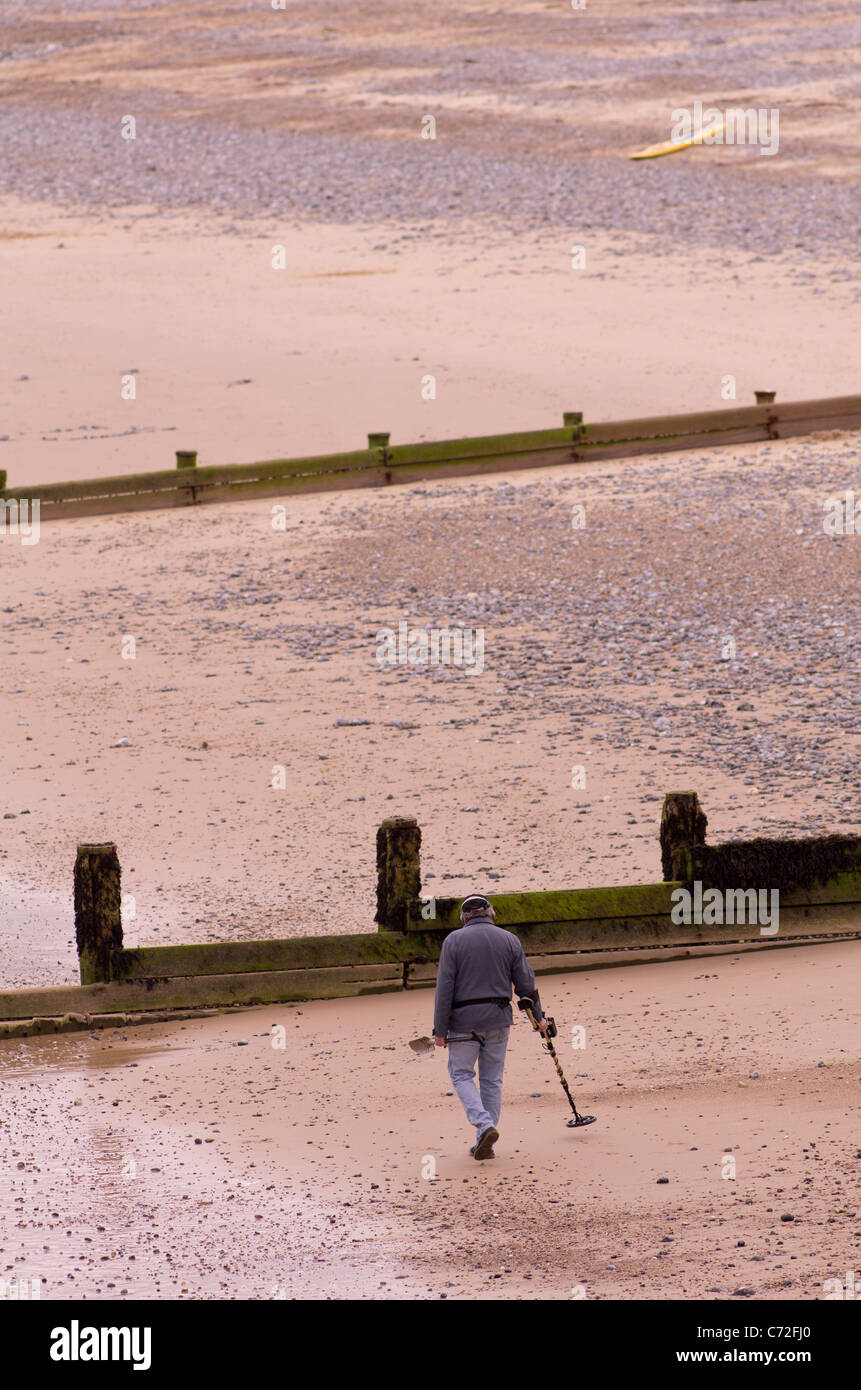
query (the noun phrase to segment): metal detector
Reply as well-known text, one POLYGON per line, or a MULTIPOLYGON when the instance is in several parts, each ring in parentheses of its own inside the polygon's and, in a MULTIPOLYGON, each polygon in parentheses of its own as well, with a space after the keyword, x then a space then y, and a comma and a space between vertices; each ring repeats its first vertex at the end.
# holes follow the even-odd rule
MULTIPOLYGON (((553 1018, 547 1017, 547 1031, 543 1036, 543 1040, 552 1058, 561 1083, 573 1112, 574 1117, 566 1122, 568 1127, 581 1127, 595 1122, 596 1117, 591 1115, 581 1116, 578 1112, 551 1040, 558 1032, 553 1018)), ((518 1000, 519 1009, 526 1012, 534 1030, 540 1033, 539 1025, 532 1010, 532 1000, 527 996, 518 1000)))

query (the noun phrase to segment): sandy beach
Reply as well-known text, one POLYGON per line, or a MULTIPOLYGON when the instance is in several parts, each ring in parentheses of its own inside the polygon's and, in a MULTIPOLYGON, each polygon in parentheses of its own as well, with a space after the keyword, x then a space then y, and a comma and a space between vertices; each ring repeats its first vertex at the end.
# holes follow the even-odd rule
MULTIPOLYGON (((361 448, 372 430, 400 443, 561 425, 564 410, 595 421, 750 404, 760 388, 787 402, 859 390, 858 15, 848 3, 649 5, 613 0, 580 13, 532 0, 502 12, 483 5, 263 5, 28 0, 0 17, 0 258, 5 272, 0 463, 11 487, 172 467, 179 448, 212 465, 361 448), (631 152, 669 136, 671 112, 694 101, 780 109, 781 150, 706 146, 639 163, 631 152)), ((665 791, 695 788, 709 819, 708 840, 858 832, 860 539, 822 531, 825 499, 860 487, 858 432, 376 489, 286 498, 281 530, 271 500, 43 523, 36 545, 0 535, 0 721, 5 751, 0 813, 0 989, 76 980, 72 869, 79 842, 115 840, 123 872, 125 944, 133 946, 374 931, 375 830, 391 814, 418 817, 425 891, 452 896, 659 880, 658 822, 665 791), (387 668, 376 659, 380 631, 402 623, 482 631, 483 669, 387 668)), ((324 1001, 107 1032, 1 1042, 0 1278, 38 1279, 50 1299, 814 1299, 858 1262, 858 943, 847 942, 544 977, 541 984, 575 1093, 599 1123, 572 1133, 552 1066, 521 1020, 513 1031, 497 1160, 478 1166, 440 1054, 418 1061, 405 1044, 431 1028, 431 991, 324 1001), (585 1054, 570 1046, 575 1024, 588 1028, 585 1054)))
POLYGON ((559 1024, 559 1052, 581 1109, 598 1115, 597 1124, 581 1131, 566 1128, 567 1105, 550 1062, 523 1021, 513 1028, 497 1157, 478 1166, 467 1154, 471 1137, 446 1074, 444 1054, 417 1059, 405 1043, 430 1027, 432 992, 272 1007, 178 1025, 0 1044, 0 1076, 9 1101, 3 1203, 17 1218, 3 1233, 0 1277, 42 1280, 44 1298, 392 1299, 822 1299, 824 1282, 857 1268, 861 1228, 857 1209, 859 953, 853 942, 544 977, 541 996, 559 1024), (586 1025, 586 1048, 571 1047, 573 1025, 586 1025), (278 1027, 284 1028, 284 1048, 272 1046, 278 1027))
POLYGON ((841 254, 771 256, 698 245, 666 258, 644 234, 532 232, 507 236, 477 224, 427 233, 382 223, 372 228, 254 221, 242 233, 221 218, 205 226, 183 214, 132 221, 4 200, 0 212, 0 244, 7 267, 6 383, 0 459, 11 486, 173 468, 176 449, 197 448, 200 464, 226 464, 364 448, 368 431, 387 430, 394 444, 560 426, 565 410, 580 410, 590 422, 752 404, 756 389, 777 389, 781 400, 811 399, 855 392, 861 337, 857 268, 841 254), (586 266, 573 270, 571 248, 586 245, 586 266), (271 266, 276 247, 284 247, 285 269, 271 266), (93 293, 108 272, 111 294, 93 293))

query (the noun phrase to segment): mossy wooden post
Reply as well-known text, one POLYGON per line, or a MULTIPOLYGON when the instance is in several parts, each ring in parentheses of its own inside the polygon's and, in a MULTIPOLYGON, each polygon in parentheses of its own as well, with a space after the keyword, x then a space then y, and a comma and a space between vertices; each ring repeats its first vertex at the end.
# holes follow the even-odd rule
POLYGON ((121 873, 116 844, 83 844, 78 846, 74 874, 74 898, 76 937, 82 985, 111 980, 111 954, 113 949, 122 947, 121 904, 121 873))
POLYGON ((368 434, 367 438, 369 450, 376 453, 378 462, 382 466, 384 479, 387 484, 392 483, 392 472, 388 466, 390 459, 390 432, 374 432, 368 434))
POLYGON ((563 413, 563 427, 572 430, 572 442, 576 443, 583 439, 585 431, 582 412, 577 412, 567 411, 563 413))
MULTIPOLYGON (((776 394, 775 390, 756 390, 754 394, 757 405, 769 405, 774 403, 776 394)), ((778 417, 775 412, 771 411, 767 415, 766 426, 767 434, 769 438, 778 438, 779 434, 775 428, 778 422, 778 417)))
POLYGON ((176 450, 176 466, 178 469, 191 468, 195 468, 197 465, 198 452, 195 450, 176 450))
POLYGON ((707 819, 699 804, 697 792, 686 791, 665 794, 660 829, 660 838, 663 880, 669 881, 688 876, 680 872, 679 851, 692 846, 705 844, 707 819))
POLYGON ((420 860, 421 830, 413 817, 393 817, 383 821, 377 832, 377 922, 381 931, 406 931, 408 927, 408 903, 420 895, 420 860))

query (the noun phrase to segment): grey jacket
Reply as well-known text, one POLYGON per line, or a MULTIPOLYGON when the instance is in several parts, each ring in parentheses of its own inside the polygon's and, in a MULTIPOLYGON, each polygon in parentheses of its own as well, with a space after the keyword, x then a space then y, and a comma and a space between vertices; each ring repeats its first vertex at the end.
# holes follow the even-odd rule
POLYGON ((538 1022, 544 1017, 535 985, 534 972, 525 959, 521 943, 512 933, 497 925, 488 917, 470 919, 464 926, 448 935, 444 940, 438 965, 433 1032, 438 1037, 466 1035, 512 1025, 511 992, 512 983, 519 997, 530 995, 534 999, 533 1013, 538 1022), (506 1001, 503 1007, 494 1002, 456 1006, 458 1001, 490 997, 506 1001))

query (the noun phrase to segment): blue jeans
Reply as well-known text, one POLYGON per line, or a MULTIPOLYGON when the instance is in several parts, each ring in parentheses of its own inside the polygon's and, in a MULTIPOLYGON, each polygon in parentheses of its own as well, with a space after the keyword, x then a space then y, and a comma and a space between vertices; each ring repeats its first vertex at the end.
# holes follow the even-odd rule
POLYGON ((455 1090, 466 1112, 467 1120, 476 1128, 476 1141, 485 1130, 498 1124, 501 1108, 503 1070, 510 1028, 504 1027, 469 1035, 455 1035, 448 1040, 448 1071, 455 1090), (475 1068, 478 1061, 479 1085, 475 1085, 475 1068))

